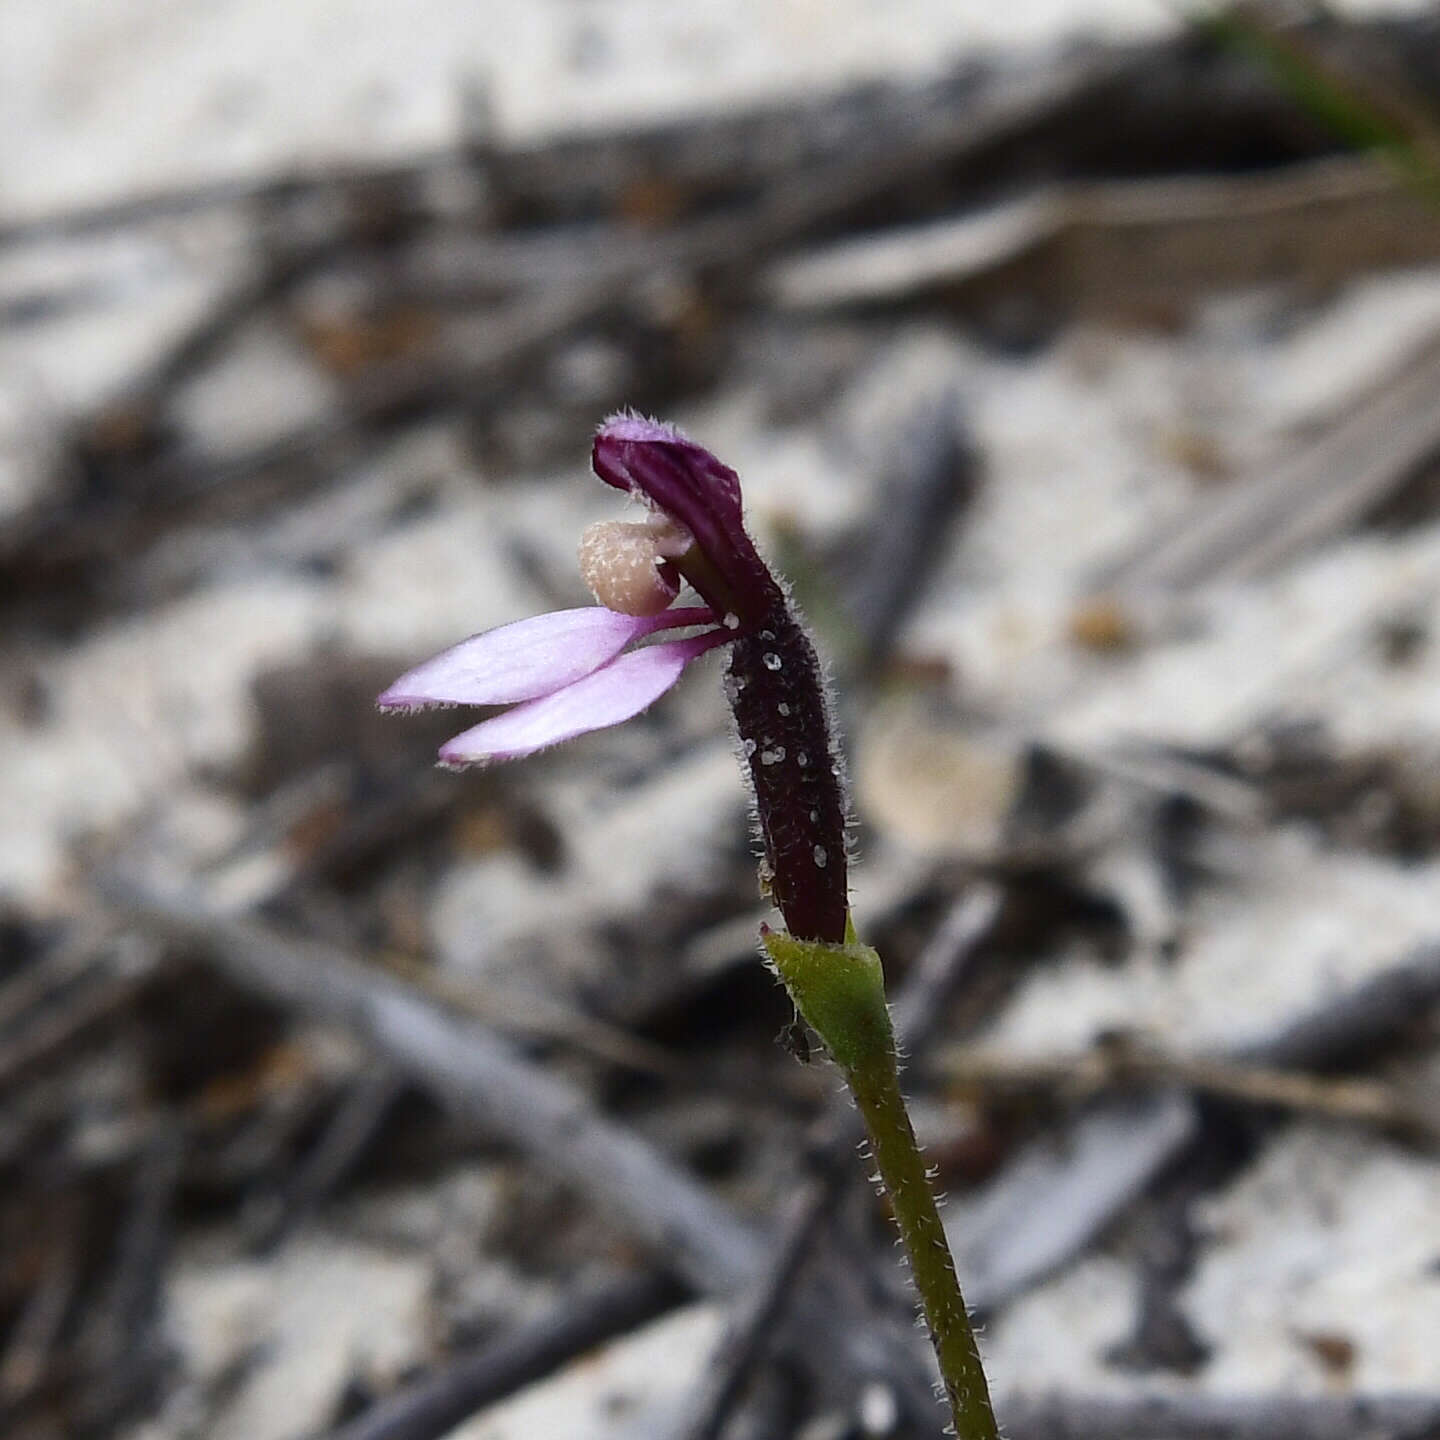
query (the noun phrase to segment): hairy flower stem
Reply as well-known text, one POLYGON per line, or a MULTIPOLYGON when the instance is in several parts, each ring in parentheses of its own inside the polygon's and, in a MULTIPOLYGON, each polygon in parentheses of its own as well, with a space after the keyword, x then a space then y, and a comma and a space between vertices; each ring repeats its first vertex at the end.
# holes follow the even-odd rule
POLYGON ((846 1072, 846 1078, 869 1134, 874 1159, 889 1198, 929 1327, 957 1435, 963 1440, 996 1440, 998 1433, 979 1353, 921 1152, 902 1097, 893 1050, 846 1072))
POLYGON ((764 944, 800 1013, 820 1036, 843 1073, 866 1126, 879 1176, 887 1193, 929 1329, 958 1440, 998 1440, 998 1431, 978 1350, 925 1165, 900 1088, 894 1036, 885 999, 881 966, 877 952, 854 941, 852 930, 843 946, 803 941, 781 932, 766 932, 764 944))

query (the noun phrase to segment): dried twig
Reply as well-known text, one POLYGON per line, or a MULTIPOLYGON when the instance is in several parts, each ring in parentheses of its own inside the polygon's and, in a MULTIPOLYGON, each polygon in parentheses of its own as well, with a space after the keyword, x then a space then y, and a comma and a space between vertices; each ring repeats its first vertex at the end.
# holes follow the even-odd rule
POLYGON ((115 1264, 106 1304, 97 1317, 97 1350, 114 1361, 135 1348, 156 1317, 161 1288, 160 1276, 183 1156, 183 1139, 180 1130, 166 1124, 163 1115, 157 1122, 136 1173, 132 1200, 118 1238, 115 1264))
POLYGON ((434 178, 472 174, 499 197, 501 209, 558 222, 623 209, 628 188, 660 176, 682 192, 705 196, 756 190, 861 149, 885 156, 903 154, 928 141, 986 144, 991 114, 999 107, 1015 128, 1085 102, 1124 67, 1152 71, 1160 56, 1177 56, 1171 41, 1153 45, 1094 49, 1082 62, 1057 65, 1049 54, 1032 66, 983 71, 973 65, 927 84, 865 85, 838 94, 621 129, 615 133, 568 135, 533 146, 471 143, 376 163, 333 162, 280 173, 188 185, 0 223, 0 249, 172 220, 216 209, 282 212, 289 206, 311 215, 335 198, 380 196, 400 215, 417 218, 453 211, 453 201, 438 207, 426 194, 434 178))
POLYGON ((424 153, 395 163, 337 164, 276 175, 219 180, 136 195, 0 224, 0 249, 80 236, 180 218, 213 209, 263 207, 272 210, 290 201, 312 201, 319 195, 337 195, 383 189, 393 192, 399 185, 422 183, 427 176, 468 163, 467 155, 451 148, 424 153))
POLYGON ((1305 549, 1349 527, 1440 448, 1440 411, 1433 402, 1440 385, 1440 340, 1434 339, 1411 356, 1352 412, 1315 441, 1250 478, 1198 498, 1186 512, 1096 577, 1096 588, 1129 595, 1157 590, 1181 590, 1214 581, 1251 578, 1272 571, 1305 549))
POLYGON ((1198 1115, 1189 1096, 1170 1091, 1151 1097, 1110 1099, 1092 1108, 1054 1140, 1041 1140, 1024 1148, 963 1214, 953 1209, 947 1213, 947 1226, 968 1300, 977 1310, 994 1310, 1079 1253, 1118 1214, 1128 1207, 1197 1133, 1198 1115))
POLYGON ((1370 159, 1346 158, 1244 176, 1070 183, 954 219, 880 232, 779 262, 767 277, 767 289, 781 307, 804 309, 901 303, 939 294, 976 303, 1007 293, 1028 293, 1065 310, 1136 310, 1175 304, 1207 293, 1282 281, 1323 285, 1366 271, 1427 263, 1440 254, 1440 214, 1370 159))
POLYGON ((1415 1133, 1432 1130, 1432 1123, 1393 1085, 1362 1078, 1321 1076, 1269 1066, 1240 1064, 1227 1059, 1169 1054, 1142 1043, 1125 1041, 1105 1044, 1078 1054, 1018 1059, 980 1050, 955 1051, 944 1058, 942 1067, 950 1080, 984 1089, 1020 1088, 1057 1091, 1066 1098, 1082 1102, 1105 1090, 1120 1088, 1180 1088, 1255 1105, 1270 1106, 1415 1133))
MULTIPOLYGON (((669 1265, 723 1291, 738 1285, 748 1265, 759 1269, 758 1242, 626 1132, 593 1115, 584 1101, 513 1055, 489 1033, 438 1013, 395 981, 367 969, 330 947, 281 939, 261 926, 207 914, 191 906, 125 894, 119 905, 125 914, 162 934, 207 951, 236 980, 306 1012, 356 1027, 415 1079, 513 1140, 540 1162, 621 1213, 669 1265)), ((627 1283, 566 1323, 543 1327, 398 1397, 345 1433, 346 1440, 435 1436, 459 1417, 599 1339, 674 1301, 674 1285, 648 1278, 627 1283)), ((928 1018, 965 957, 998 913, 998 896, 986 890, 962 901, 917 968, 912 1015, 928 1018)), ((814 1230, 814 1218, 830 1201, 823 1188, 804 1199, 786 1247, 789 1267, 797 1266, 814 1230)), ((854 1116, 842 1115, 844 1134, 831 1148, 849 1159, 854 1116)), ((832 1367, 839 1359, 823 1327, 810 1327, 832 1367)))
POLYGON ((520 1148, 533 1162, 572 1185, 648 1245, 660 1260, 703 1291, 726 1293, 744 1288, 760 1270, 763 1253, 759 1237, 724 1211, 702 1189, 634 1135, 601 1117, 583 1096, 524 1059, 492 1031, 445 1014, 408 987, 331 946, 281 936, 257 923, 210 914, 201 905, 122 891, 113 898, 131 920, 205 954, 238 983, 299 1011, 356 1030, 398 1069, 453 1106, 463 1117, 520 1148))
POLYGON ((915 408, 915 413, 907 415, 892 456, 890 473, 880 477, 875 496, 884 521, 869 528, 864 559, 848 589, 852 597, 851 613, 859 633, 858 668, 869 677, 883 668, 903 621, 921 598, 946 550, 949 529, 955 517, 974 492, 981 461, 977 442, 971 431, 960 394, 946 393, 915 408))
POLYGON ((592 1293, 570 1297, 544 1317, 503 1340, 485 1346, 439 1371, 396 1392, 332 1434, 329 1440, 436 1440, 476 1411, 541 1378, 574 1357, 665 1312, 683 1298, 683 1291, 672 1279, 656 1274, 626 1277, 592 1293))
POLYGON ((914 963, 894 1002, 893 1015, 898 1047, 913 1060, 923 1055, 935 1042, 945 1014, 945 1005, 963 979, 967 965, 999 919, 1004 897, 999 887, 989 883, 978 883, 971 885, 949 911, 914 963))
POLYGON ((75 1038, 128 1004, 150 978, 150 969, 144 966, 105 969, 82 980, 61 998, 53 1002, 0 1052, 0 1087, 13 1083, 23 1072, 47 1062, 75 1038))
MULTIPOLYGON (((1130 61, 1125 51, 1049 64, 1038 73, 1014 75, 980 84, 920 124, 903 103, 895 108, 895 127, 885 134, 859 129, 863 143, 839 147, 819 160, 769 174, 757 200, 687 222, 663 234, 647 233, 604 253, 574 275, 514 295, 438 352, 374 365, 359 377, 333 412, 242 453, 220 457, 174 452, 136 468, 120 492, 77 508, 63 503, 23 513, 0 527, 0 562, 37 572, 118 553, 156 507, 175 505, 292 461, 346 445, 378 427, 456 406, 471 406, 498 375, 528 360, 574 329, 625 307, 651 287, 657 274, 694 277, 720 289, 744 291, 758 259, 811 230, 833 223, 894 188, 982 150, 1113 79, 1130 61)), ((167 382, 176 377, 176 362, 226 328, 236 306, 226 303, 181 344, 159 372, 167 382)), ((259 285, 265 294, 289 281, 291 266, 241 285, 259 285)), ((294 261, 293 274, 305 273, 324 244, 294 261)))
POLYGON ((710 1359, 697 1391, 687 1398, 685 1415, 674 1432, 678 1440, 719 1440, 734 1409, 742 1397, 755 1367, 766 1354, 772 1334, 790 1298, 790 1293, 819 1238, 825 1216, 841 1194, 840 1167, 832 1164, 823 1178, 814 1179, 794 1197, 781 1228, 781 1238, 765 1278, 734 1306, 722 1345, 710 1359))
MULTIPOLYGON (((963 1223, 956 1218, 954 1239, 968 1293, 977 1307, 990 1309, 1007 1301, 1077 1254, 1195 1138, 1199 1121, 1192 1099, 1172 1088, 1150 1097, 1116 1097, 1098 1101, 1065 1133, 1063 1148, 1046 1138, 1022 1150, 990 1185, 963 1223)), ((1271 1037, 1234 1048, 1225 1058, 1232 1063, 1294 1069, 1335 1066, 1399 1034, 1440 1000, 1440 945, 1422 946, 1370 980, 1336 996, 1271 1037)))
POLYGON ((0 1028, 7 1027, 28 1010, 96 964, 101 950, 113 935, 113 925, 86 919, 80 922, 74 934, 69 936, 25 967, 0 987, 0 1028))
POLYGON ((354 1081, 332 1116, 322 1136, 299 1166, 278 1204, 255 1226, 250 1237, 251 1249, 264 1253, 281 1243, 347 1176, 364 1153, 405 1088, 406 1082, 386 1065, 367 1069, 354 1081))
POLYGON ((161 1120, 152 1131, 134 1176, 132 1198, 117 1239, 115 1261, 104 1303, 90 1315, 81 1339, 83 1368, 91 1377, 76 1405, 86 1427, 107 1427, 153 1383, 169 1343, 157 1331, 156 1321, 163 1287, 163 1268, 183 1150, 181 1133, 161 1120))
POLYGON ((499 1029, 537 1039, 559 1041, 603 1061, 642 1074, 673 1077, 684 1071, 683 1063, 665 1048, 636 1036, 618 1026, 584 1014, 544 995, 528 994, 522 998, 484 991, 480 986, 439 973, 435 969, 398 957, 390 957, 389 966, 406 980, 441 1003, 499 1029))
POLYGON ((1392 1041, 1440 1003, 1440 941, 1419 945, 1397 962, 1291 1020, 1272 1035, 1237 1045, 1225 1053, 1235 1063, 1267 1064, 1276 1067, 1323 1070, 1352 1062, 1392 1041))
POLYGON ((1011 1440, 1165 1440, 1356 1440, 1360 1435, 1378 1440, 1421 1440, 1440 1427, 1440 1395, 1420 1393, 1340 1395, 1217 1395, 1201 1393, 1148 1393, 1133 1397, 1098 1397, 1060 1393, 1039 1397, 1011 1396, 997 1405, 1011 1440))
POLYGON ((13 1324, 0 1359, 0 1417, 9 1408, 19 1404, 41 1381, 75 1294, 80 1277, 77 1235, 73 1232, 58 1240, 37 1283, 13 1324))

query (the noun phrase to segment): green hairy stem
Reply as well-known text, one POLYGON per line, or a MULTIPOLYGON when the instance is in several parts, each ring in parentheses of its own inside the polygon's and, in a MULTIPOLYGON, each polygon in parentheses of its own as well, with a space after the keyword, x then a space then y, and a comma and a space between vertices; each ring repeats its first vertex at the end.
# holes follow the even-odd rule
POLYGON ((998 1431, 978 1350, 925 1165, 900 1089, 895 1045, 878 953, 858 943, 851 927, 843 946, 800 940, 784 932, 767 931, 763 938, 766 949, 800 1014, 821 1039, 843 1073, 869 1134, 873 1155, 910 1263, 912 1278, 921 1301, 959 1440, 998 1440, 998 1431))

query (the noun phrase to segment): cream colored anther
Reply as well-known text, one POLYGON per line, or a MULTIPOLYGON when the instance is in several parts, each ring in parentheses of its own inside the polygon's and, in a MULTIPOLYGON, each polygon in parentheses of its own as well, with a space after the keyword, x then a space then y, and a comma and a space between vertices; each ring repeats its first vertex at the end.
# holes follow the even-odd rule
POLYGON ((660 568, 663 561, 683 555, 693 541, 688 532, 668 519, 653 517, 641 523, 602 521, 591 524, 583 533, 579 548, 579 566, 582 577, 596 599, 609 610, 636 616, 654 615, 666 609, 674 599, 679 586, 668 581, 660 568))

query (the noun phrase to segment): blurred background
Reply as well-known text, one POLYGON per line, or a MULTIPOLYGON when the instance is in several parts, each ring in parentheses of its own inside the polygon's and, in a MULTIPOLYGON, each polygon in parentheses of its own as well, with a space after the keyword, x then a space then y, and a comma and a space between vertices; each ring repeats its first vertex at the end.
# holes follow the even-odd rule
POLYGON ((716 662, 702 664, 641 720, 514 766, 455 776, 432 762, 463 716, 377 717, 372 698, 401 671, 474 631, 587 599, 573 560, 582 527, 621 508, 586 468, 592 428, 623 405, 676 420, 742 474, 752 528, 809 615, 834 677, 855 796, 855 914, 884 957, 911 1046, 907 1077, 1010 1436, 1323 1437, 1440 1435, 1440 643, 1440 16, 1430 7, 1268 5, 1199 12, 1136 0, 980 5, 427 0, 421 4, 0 0, 0 1432, 9 1437, 685 1440, 937 1435, 926 1348, 835 1085, 754 952, 764 905, 716 662))

